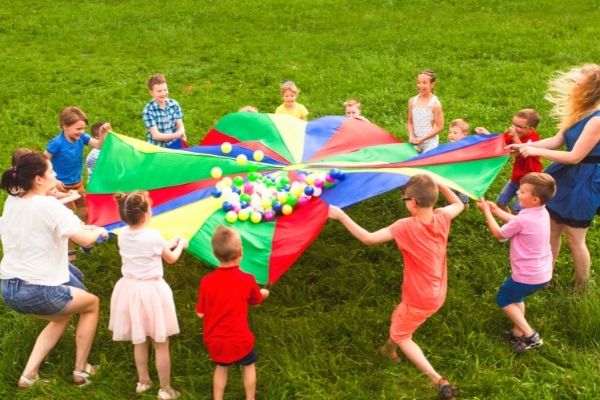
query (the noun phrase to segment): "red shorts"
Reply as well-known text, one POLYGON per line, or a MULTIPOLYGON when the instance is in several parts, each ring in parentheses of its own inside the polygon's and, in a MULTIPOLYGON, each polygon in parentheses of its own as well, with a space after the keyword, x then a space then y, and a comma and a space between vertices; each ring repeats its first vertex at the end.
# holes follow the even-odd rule
POLYGON ((428 318, 434 314, 437 310, 423 310, 409 306, 402 302, 394 309, 391 317, 390 338, 394 343, 398 343, 404 340, 411 339, 413 334, 428 318))

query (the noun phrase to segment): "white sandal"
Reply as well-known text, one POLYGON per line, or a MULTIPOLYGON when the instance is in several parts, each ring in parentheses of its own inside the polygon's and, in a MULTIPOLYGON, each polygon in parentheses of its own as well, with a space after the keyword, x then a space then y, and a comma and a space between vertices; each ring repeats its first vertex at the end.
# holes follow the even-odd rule
POLYGON ((135 391, 136 391, 137 394, 140 394, 145 392, 152 388, 152 386, 153 384, 151 380, 149 383, 137 382, 135 391))
POLYGON ((39 374, 36 374, 36 376, 32 378, 27 376, 28 375, 21 375, 18 382, 18 387, 21 388, 28 388, 32 386, 37 383, 40 379, 39 374))
POLYGON ((83 370, 73 370, 73 381, 75 385, 79 387, 83 387, 88 385, 92 382, 90 379, 91 376, 95 375, 98 369, 99 365, 91 365, 88 362, 83 370))
POLYGON ((180 393, 172 388, 165 389, 161 388, 162 389, 159 389, 157 398, 160 400, 173 400, 177 399, 181 396, 180 393))

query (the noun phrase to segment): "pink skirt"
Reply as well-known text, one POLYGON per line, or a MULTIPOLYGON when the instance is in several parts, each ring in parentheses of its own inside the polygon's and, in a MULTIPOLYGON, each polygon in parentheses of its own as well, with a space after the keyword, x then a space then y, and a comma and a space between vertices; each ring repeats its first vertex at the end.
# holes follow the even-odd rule
POLYGON ((165 342, 169 336, 179 333, 179 329, 172 291, 164 279, 156 280, 138 280, 126 278, 121 278, 116 284, 111 297, 109 329, 113 332, 113 341, 130 341, 134 344, 144 343, 148 336, 156 342, 165 342))

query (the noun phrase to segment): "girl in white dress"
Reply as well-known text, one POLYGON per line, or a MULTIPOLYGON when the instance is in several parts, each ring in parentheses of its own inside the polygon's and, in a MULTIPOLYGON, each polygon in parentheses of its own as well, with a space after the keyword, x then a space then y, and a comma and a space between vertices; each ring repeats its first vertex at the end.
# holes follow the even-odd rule
POLYGON ((439 134, 442 130, 444 125, 443 113, 441 104, 438 98, 433 94, 436 78, 435 72, 429 70, 422 70, 417 77, 417 83, 418 95, 410 99, 408 103, 408 126, 409 142, 413 144, 418 152, 425 152, 431 150, 439 145, 439 134))
POLYGON ((111 301, 109 328, 113 333, 113 341, 131 341, 134 346, 134 357, 138 374, 137 393, 143 393, 152 387, 148 365, 148 337, 155 348, 156 366, 160 382, 159 399, 177 399, 181 395, 170 386, 170 374, 169 336, 179 333, 178 325, 172 291, 163 278, 163 259, 169 264, 175 263, 188 245, 186 239, 176 238, 168 242, 163 239, 158 231, 147 227, 151 217, 150 200, 146 192, 137 191, 129 194, 120 194, 116 195, 121 219, 127 224, 118 236, 119 251, 122 258, 122 277, 116 284, 112 294, 111 301))

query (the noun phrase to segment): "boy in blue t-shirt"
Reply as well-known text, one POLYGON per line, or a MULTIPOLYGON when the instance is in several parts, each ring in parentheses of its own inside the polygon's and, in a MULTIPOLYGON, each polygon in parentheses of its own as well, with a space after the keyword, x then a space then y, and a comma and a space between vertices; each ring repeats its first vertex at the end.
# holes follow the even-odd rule
POLYGON ((87 206, 85 200, 85 191, 82 180, 83 164, 83 149, 86 144, 96 148, 101 148, 105 136, 110 129, 110 125, 106 124, 103 128, 98 138, 91 138, 85 131, 88 121, 86 114, 77 107, 67 107, 60 113, 59 120, 62 131, 49 142, 46 148, 45 154, 51 160, 58 182, 57 187, 59 191, 66 192, 70 190, 75 190, 82 196, 73 202, 65 204, 71 209, 85 222, 87 218, 87 206))

